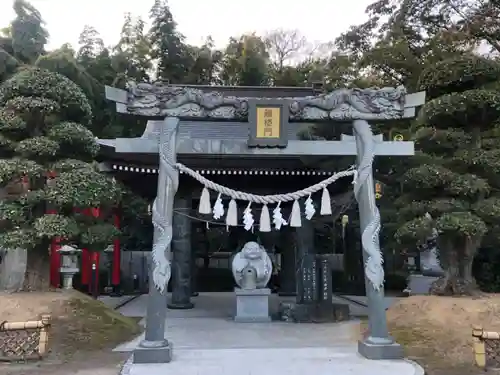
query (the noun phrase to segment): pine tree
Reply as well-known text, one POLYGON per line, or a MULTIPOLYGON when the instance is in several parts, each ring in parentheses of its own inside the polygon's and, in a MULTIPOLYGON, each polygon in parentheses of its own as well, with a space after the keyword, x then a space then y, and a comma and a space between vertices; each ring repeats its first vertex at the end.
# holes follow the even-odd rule
POLYGON ((500 66, 496 61, 472 56, 467 56, 457 59, 445 60, 424 70, 419 81, 420 89, 425 90, 429 99, 420 112, 415 125, 415 139, 421 165, 408 170, 402 177, 403 195, 395 202, 398 209, 400 226, 395 235, 401 243, 425 243, 435 227, 439 233, 438 245, 441 264, 445 271, 444 277, 436 282, 432 290, 436 294, 473 294, 477 287, 472 272, 472 264, 477 251, 485 239, 499 243, 498 228, 500 209, 500 198, 498 191, 500 184, 498 177, 500 170, 498 139, 496 135, 500 134, 498 129, 500 93, 495 87, 490 88, 488 84, 498 82, 500 75, 500 66))

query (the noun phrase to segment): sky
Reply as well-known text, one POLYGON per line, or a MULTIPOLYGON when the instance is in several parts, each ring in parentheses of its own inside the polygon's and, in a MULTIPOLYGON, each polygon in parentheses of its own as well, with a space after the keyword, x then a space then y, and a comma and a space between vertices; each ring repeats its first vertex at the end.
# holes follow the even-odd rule
MULTIPOLYGON (((201 45, 208 35, 212 36, 218 48, 226 45, 229 37, 251 32, 263 35, 268 31, 275 29, 298 29, 309 42, 315 43, 330 42, 351 25, 363 22, 366 18, 364 10, 373 0, 351 0, 347 2, 340 0, 246 0, 170 0, 169 4, 179 31, 186 36, 186 42, 195 45, 201 45)), ((50 34, 48 49, 57 48, 61 45, 68 42, 77 47, 78 37, 85 25, 93 26, 98 30, 106 45, 114 45, 118 40, 124 14, 128 12, 135 16, 142 16, 145 20, 154 0, 29 0, 41 12, 50 34)), ((0 0, 0 28, 8 25, 14 16, 12 9, 12 0, 0 0)))

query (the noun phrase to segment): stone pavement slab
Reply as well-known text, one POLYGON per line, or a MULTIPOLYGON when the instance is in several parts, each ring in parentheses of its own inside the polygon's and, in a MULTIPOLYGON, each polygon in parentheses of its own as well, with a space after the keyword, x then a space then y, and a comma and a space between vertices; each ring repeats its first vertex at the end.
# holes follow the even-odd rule
MULTIPOLYGON (((286 375, 313 373, 315 375, 347 374, 358 375, 424 375, 421 367, 409 361, 372 361, 361 357, 357 352, 357 341, 360 337, 359 321, 352 320, 345 322, 320 324, 308 323, 269 322, 265 323, 238 323, 233 320, 235 302, 234 293, 204 293, 193 299, 196 308, 189 310, 167 310, 165 336, 173 345, 173 361, 167 364, 133 364, 129 359, 122 371, 122 375, 158 375, 171 374, 194 375, 286 375)), ((122 314, 136 317, 145 316, 148 296, 142 296, 119 309, 122 314)), ((143 338, 141 336, 130 342, 119 346, 114 350, 121 352, 132 352, 143 338)), ((279 302, 285 300, 273 295, 270 302, 271 309, 276 312, 279 302)), ((351 308, 362 316, 365 307, 354 303, 351 308)))
POLYGON ((130 360, 125 364, 121 375, 160 375, 171 374, 194 375, 279 375, 283 374, 292 375, 302 375, 306 374, 323 375, 424 375, 423 369, 418 365, 412 362, 404 360, 394 361, 373 361, 363 358, 357 354, 354 345, 343 349, 321 348, 243 349, 193 350, 174 350, 174 356, 173 361, 167 364, 132 364, 130 360))
MULTIPOLYGON (((306 323, 301 324, 282 322, 256 323, 238 323, 228 319, 214 318, 171 318, 166 321, 165 337, 174 344, 174 349, 221 349, 244 348, 289 348, 312 347, 338 347, 343 345, 355 343, 359 336, 359 323, 355 321, 322 324, 306 323)), ((132 341, 118 346, 114 351, 127 352, 135 349, 144 336, 142 335, 132 341)))

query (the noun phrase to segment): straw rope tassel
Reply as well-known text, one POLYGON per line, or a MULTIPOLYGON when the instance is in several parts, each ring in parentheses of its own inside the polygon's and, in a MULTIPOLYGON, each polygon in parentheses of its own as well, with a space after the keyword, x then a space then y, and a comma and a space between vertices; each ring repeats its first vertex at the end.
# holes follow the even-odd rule
POLYGON ((301 227, 301 214, 300 205, 298 201, 299 200, 295 200, 292 207, 292 211, 290 219, 290 226, 293 227, 301 227))
POLYGON ((210 201, 210 194, 209 190, 205 187, 204 187, 200 198, 199 209, 198 208, 199 213, 204 214, 210 214, 212 213, 212 209, 210 201))
POLYGON ((231 199, 229 203, 226 218, 226 226, 237 226, 238 224, 238 215, 237 204, 235 200, 231 199))
POLYGON ((261 212, 259 223, 260 223, 260 229, 259 227, 260 232, 271 232, 271 226, 270 215, 269 210, 267 205, 263 205, 261 212))
POLYGON ((321 202, 320 215, 332 215, 331 202, 331 198, 328 190, 327 187, 324 187, 322 193, 321 202))

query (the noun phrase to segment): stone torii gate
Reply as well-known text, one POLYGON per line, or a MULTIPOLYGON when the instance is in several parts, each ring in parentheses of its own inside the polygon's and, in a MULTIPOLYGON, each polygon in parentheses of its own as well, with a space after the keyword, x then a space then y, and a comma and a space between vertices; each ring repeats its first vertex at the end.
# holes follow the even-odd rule
POLYGON ((341 89, 317 96, 278 99, 231 97, 215 92, 204 92, 195 88, 172 86, 160 82, 152 84, 130 84, 127 91, 106 86, 106 98, 116 102, 117 112, 164 120, 150 121, 143 137, 131 139, 116 139, 113 145, 117 153, 160 153, 157 195, 153 208, 154 242, 152 255, 153 263, 147 310, 145 338, 134 351, 133 363, 166 363, 172 360, 172 346, 164 335, 166 314, 166 286, 170 277, 170 246, 172 238, 173 203, 179 180, 178 155, 206 155, 221 157, 272 158, 313 155, 322 156, 352 155, 357 157, 357 179, 354 190, 359 209, 369 315, 369 335, 357 344, 359 353, 368 359, 396 359, 404 357, 402 347, 389 336, 386 319, 383 284, 384 280, 383 262, 379 244, 380 216, 375 200, 372 164, 375 155, 399 156, 415 154, 413 142, 384 142, 381 135, 374 136, 368 121, 380 121, 415 117, 415 107, 423 105, 425 101, 425 92, 408 95, 403 87, 375 89, 341 89), (248 141, 182 138, 176 137, 181 120, 204 120, 203 126, 210 126, 210 121, 227 120, 248 122, 250 132, 248 141), (352 122, 354 136, 343 135, 341 141, 290 141, 286 139, 286 127, 289 121, 318 122, 352 122))

